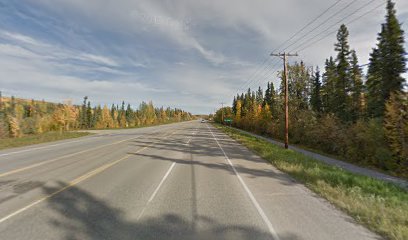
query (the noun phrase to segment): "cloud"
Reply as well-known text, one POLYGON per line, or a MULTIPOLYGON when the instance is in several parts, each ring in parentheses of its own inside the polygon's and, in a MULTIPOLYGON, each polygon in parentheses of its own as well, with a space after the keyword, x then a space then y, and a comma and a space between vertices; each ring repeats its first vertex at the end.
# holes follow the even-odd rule
POLYGON ((6 37, 10 39, 16 40, 21 42, 26 43, 33 45, 37 45, 38 46, 42 44, 40 43, 34 39, 28 36, 17 33, 13 33, 5 31, 2 31, 1 34, 6 37))
MULTIPOLYGON (((1 87, 6 86, 9 92, 22 92, 42 97, 50 96, 64 98, 68 96, 79 98, 88 90, 95 101, 110 102, 126 99, 135 103, 140 100, 152 100, 162 105, 182 106, 188 110, 201 113, 211 111, 221 101, 230 102, 237 88, 264 86, 267 81, 273 81, 276 85, 280 82, 273 71, 281 68, 281 60, 269 56, 269 52, 333 3, 332 1, 316 0, 296 0, 280 1, 248 0, 223 1, 213 0, 199 1, 179 0, 171 1, 149 0, 120 0, 116 1, 82 0, 60 0, 57 5, 54 0, 24 0, 4 3, 6 7, 0 8, 0 73, 7 73, 8 80, 0 79, 1 87)), ((371 48, 375 46, 377 34, 384 19, 385 9, 380 8, 348 26, 350 31, 350 45, 357 51, 360 63, 367 63, 371 48)), ((290 59, 296 61, 304 60, 308 65, 323 65, 324 59, 334 54, 335 33, 300 53, 300 57, 290 59)), ((325 22, 329 26, 370 0, 363 0, 352 4, 348 10, 325 22)), ((396 5, 398 14, 405 20, 408 15, 408 2, 399 0, 396 5)), ((327 16, 336 12, 351 1, 340 2, 327 16)), ((408 32, 405 22, 402 27, 408 32)))
POLYGON ((77 57, 76 58, 83 61, 92 62, 98 64, 107 65, 116 67, 120 65, 113 60, 107 57, 95 55, 87 53, 82 53, 84 54, 81 54, 77 57))

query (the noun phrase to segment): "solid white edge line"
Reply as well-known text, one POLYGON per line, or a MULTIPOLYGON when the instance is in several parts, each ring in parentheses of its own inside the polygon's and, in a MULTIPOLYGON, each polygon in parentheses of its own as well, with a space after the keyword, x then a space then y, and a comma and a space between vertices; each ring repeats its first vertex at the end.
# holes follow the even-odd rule
POLYGON ((49 145, 38 147, 31 148, 18 151, 11 152, 7 153, 0 154, 0 157, 12 155, 27 152, 37 150, 44 149, 57 146, 68 144, 74 143, 81 142, 91 139, 89 136, 88 138, 79 140, 66 142, 55 144, 49 145))
POLYGON ((242 186, 251 200, 258 212, 267 226, 274 240, 280 240, 280 239, 274 228, 272 224, 261 207, 256 199, 244 181, 238 173, 236 169, 227 155, 217 139, 209 126, 207 124, 207 127, 211 133, 214 139, 221 150, 225 158, 233 170, 235 174, 239 180, 242 186))

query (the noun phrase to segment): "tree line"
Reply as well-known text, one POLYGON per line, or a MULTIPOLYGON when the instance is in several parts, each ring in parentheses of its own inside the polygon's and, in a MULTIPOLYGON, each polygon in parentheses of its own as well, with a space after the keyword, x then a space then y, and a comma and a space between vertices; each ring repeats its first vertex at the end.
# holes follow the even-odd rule
MULTIPOLYGON (((337 41, 334 45, 336 56, 327 58, 322 73, 318 67, 307 67, 304 62, 296 63, 288 66, 289 116, 289 126, 290 142, 318 150, 330 154, 334 154, 354 163, 376 167, 403 176, 408 176, 408 97, 406 81, 401 75, 406 72, 406 53, 404 47, 404 33, 396 16, 396 12, 392 1, 387 1, 385 21, 377 38, 377 44, 370 54, 367 74, 363 74, 362 68, 359 64, 356 51, 351 48, 348 42, 349 33, 346 25, 341 25, 337 33, 337 41)), ((278 139, 284 139, 284 74, 280 73, 281 84, 279 89, 275 89, 274 83, 268 83, 264 92, 260 86, 256 92, 250 89, 245 93, 239 94, 234 98, 232 106, 218 110, 214 120, 221 122, 222 116, 233 119, 233 125, 243 129, 271 136, 278 139)))
POLYGON ((123 101, 121 105, 112 104, 110 108, 106 105, 102 107, 100 105, 92 107, 88 97, 84 97, 82 105, 74 105, 69 102, 63 104, 49 103, 50 102, 21 99, 2 97, 0 91, 0 138, 5 138, 9 137, 13 138, 31 134, 37 134, 52 131, 67 131, 81 129, 96 129, 119 128, 126 128, 144 126, 156 124, 176 122, 191 120, 193 117, 190 113, 177 108, 173 108, 155 107, 152 102, 142 102, 137 109, 132 108, 130 104, 127 104, 123 101))

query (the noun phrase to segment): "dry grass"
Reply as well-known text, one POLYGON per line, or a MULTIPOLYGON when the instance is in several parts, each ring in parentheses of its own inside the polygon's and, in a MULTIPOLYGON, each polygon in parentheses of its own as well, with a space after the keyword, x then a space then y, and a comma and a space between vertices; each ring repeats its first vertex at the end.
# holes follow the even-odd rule
POLYGON ((29 145, 42 143, 60 140, 74 138, 76 138, 88 135, 91 133, 83 132, 47 132, 47 133, 31 135, 27 135, 19 138, 6 138, 0 139, 0 149, 3 149, 15 147, 20 147, 29 145))
POLYGON ((368 177, 356 174, 346 171, 334 166, 331 166, 291 150, 286 150, 282 148, 265 141, 240 132, 233 129, 217 126, 234 139, 238 141, 278 168, 282 171, 287 173, 304 184, 310 189, 325 198, 339 208, 345 211, 357 221, 373 231, 383 236, 388 239, 399 240, 408 240, 408 192, 398 186, 368 177))

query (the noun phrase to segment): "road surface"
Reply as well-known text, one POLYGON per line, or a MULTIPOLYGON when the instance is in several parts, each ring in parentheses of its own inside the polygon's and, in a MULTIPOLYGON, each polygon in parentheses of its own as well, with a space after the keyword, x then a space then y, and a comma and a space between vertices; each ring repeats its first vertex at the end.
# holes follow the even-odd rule
POLYGON ((377 239, 381 238, 357 224, 350 218, 246 149, 207 123, 188 122, 137 129, 100 131, 97 135, 15 149, 0 151, 0 239, 138 239, 271 239, 280 240, 377 239))

